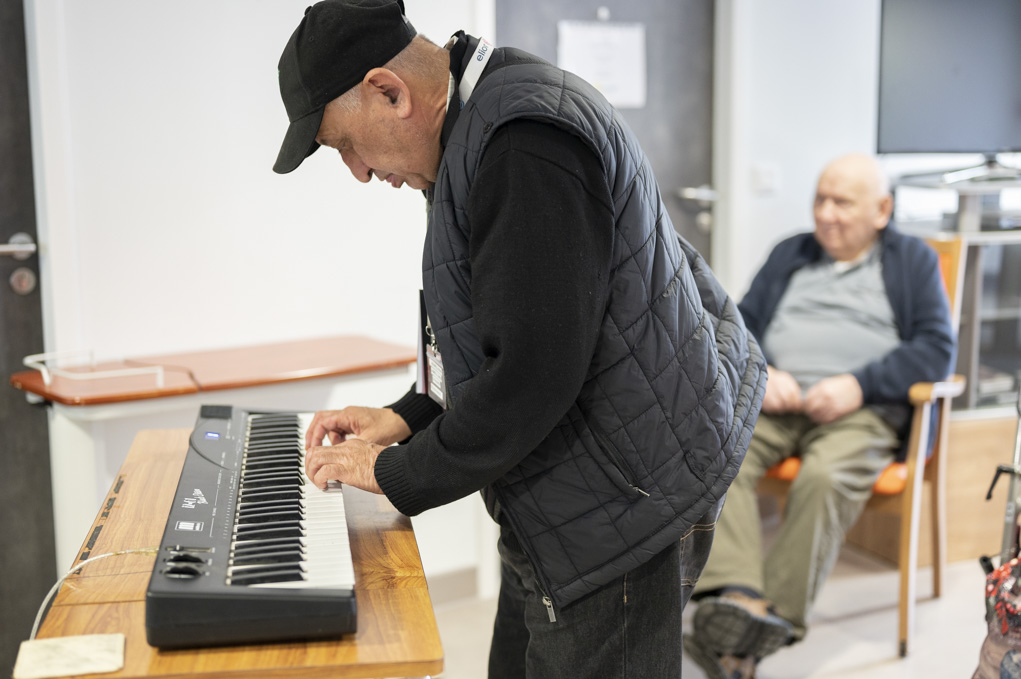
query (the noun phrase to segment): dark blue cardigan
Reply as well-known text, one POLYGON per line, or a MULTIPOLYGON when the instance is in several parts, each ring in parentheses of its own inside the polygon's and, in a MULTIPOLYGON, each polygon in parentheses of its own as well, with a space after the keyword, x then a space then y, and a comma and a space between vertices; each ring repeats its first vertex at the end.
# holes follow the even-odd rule
MULTIPOLYGON (((956 341, 939 267, 938 256, 923 240, 899 232, 891 225, 881 231, 883 279, 901 339, 900 345, 892 352, 852 372, 861 386, 866 404, 907 402, 909 389, 915 382, 930 382, 945 379, 951 371, 956 349, 956 341)), ((812 233, 804 233, 786 239, 777 245, 753 280, 749 291, 739 305, 747 327, 760 342, 794 271, 823 257, 823 251, 812 233)))

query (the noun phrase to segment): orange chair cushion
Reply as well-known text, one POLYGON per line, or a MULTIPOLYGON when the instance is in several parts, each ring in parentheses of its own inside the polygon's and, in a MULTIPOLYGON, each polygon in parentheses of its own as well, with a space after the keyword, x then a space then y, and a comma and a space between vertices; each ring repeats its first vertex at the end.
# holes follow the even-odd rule
POLYGON ((798 474, 801 464, 801 458, 793 456, 785 459, 767 470, 766 477, 790 482, 794 480, 798 474))
POLYGON ((907 468, 905 463, 901 462, 895 462, 888 465, 879 476, 873 487, 873 493, 877 495, 897 495, 903 492, 906 486, 907 478, 907 468))
MULTIPOLYGON (((902 493, 906 487, 907 475, 906 464, 901 462, 895 462, 888 465, 879 476, 873 487, 873 493, 877 495, 896 495, 902 493)), ((765 477, 789 482, 795 479, 800 469, 801 463, 800 458, 792 456, 768 469, 765 477)))

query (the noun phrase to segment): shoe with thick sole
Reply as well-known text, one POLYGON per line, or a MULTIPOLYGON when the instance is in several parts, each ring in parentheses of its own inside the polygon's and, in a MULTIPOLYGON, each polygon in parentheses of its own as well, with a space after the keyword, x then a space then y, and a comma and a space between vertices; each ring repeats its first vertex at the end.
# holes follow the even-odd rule
POLYGON ((773 614, 759 615, 742 605, 726 597, 710 597, 700 602, 693 619, 694 636, 701 645, 719 655, 749 656, 757 658, 768 656, 792 640, 793 630, 791 623, 773 614))
POLYGON ((693 635, 682 634, 682 646, 685 654, 705 672, 707 679, 755 679, 757 666, 757 660, 753 658, 722 657, 701 645, 693 635))

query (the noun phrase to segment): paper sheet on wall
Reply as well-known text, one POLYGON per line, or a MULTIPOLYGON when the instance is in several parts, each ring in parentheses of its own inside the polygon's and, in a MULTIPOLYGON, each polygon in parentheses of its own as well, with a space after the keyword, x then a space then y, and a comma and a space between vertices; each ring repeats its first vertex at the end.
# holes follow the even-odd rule
POLYGON ((557 66, 574 73, 591 83, 617 108, 644 108, 646 101, 646 67, 645 24, 598 21, 558 21, 557 66))

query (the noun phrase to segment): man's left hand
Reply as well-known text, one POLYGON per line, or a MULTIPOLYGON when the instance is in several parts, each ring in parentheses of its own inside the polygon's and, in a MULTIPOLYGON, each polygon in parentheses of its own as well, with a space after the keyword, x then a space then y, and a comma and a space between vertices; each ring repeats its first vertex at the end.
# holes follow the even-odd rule
POLYGON ((362 440, 352 438, 333 446, 315 446, 307 450, 305 468, 307 475, 319 489, 325 489, 329 480, 335 480, 373 493, 382 494, 382 490, 376 481, 374 473, 374 466, 376 459, 385 446, 366 442, 362 440))
POLYGON ((859 409, 863 406, 863 393, 857 380, 852 374, 842 374, 824 379, 809 388, 805 394, 803 404, 803 411, 816 423, 825 424, 836 420, 859 409))

